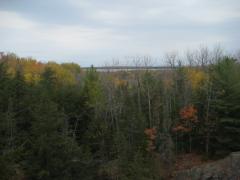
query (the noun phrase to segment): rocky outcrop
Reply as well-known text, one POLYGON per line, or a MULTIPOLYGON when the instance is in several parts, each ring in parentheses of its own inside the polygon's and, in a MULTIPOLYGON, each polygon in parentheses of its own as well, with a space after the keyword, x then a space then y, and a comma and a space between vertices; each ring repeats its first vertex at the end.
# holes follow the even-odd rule
POLYGON ((174 180, 240 180, 240 152, 236 152, 232 153, 224 159, 213 162, 186 170, 181 171, 177 172, 176 173, 173 179, 174 180))

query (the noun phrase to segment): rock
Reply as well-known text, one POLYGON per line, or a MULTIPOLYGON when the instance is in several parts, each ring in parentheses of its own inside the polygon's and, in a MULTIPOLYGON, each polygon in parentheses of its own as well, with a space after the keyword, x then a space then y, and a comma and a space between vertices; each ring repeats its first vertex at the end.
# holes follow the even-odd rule
POLYGON ((232 153, 224 159, 213 162, 186 170, 176 172, 175 177, 174 175, 173 180, 220 180, 218 179, 225 180, 239 180, 240 178, 240 152, 235 152, 233 153, 232 153))

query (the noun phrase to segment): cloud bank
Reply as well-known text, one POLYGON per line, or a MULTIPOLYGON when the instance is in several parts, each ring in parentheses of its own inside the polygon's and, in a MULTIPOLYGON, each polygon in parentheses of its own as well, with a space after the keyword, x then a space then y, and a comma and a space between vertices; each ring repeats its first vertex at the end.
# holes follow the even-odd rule
POLYGON ((72 61, 76 62, 84 66, 89 66, 90 64, 101 65, 105 61, 115 57, 142 55, 160 56, 165 52, 173 50, 183 50, 195 48, 201 44, 212 46, 217 43, 219 43, 228 50, 234 50, 240 47, 238 44, 240 37, 238 30, 240 27, 240 1, 236 0, 138 0, 128 0, 116 1, 104 0, 100 1, 96 0, 87 1, 83 0, 68 0, 36 1, 24 0, 20 1, 14 0, 9 1, 3 0, 0 3, 0 51, 14 52, 21 56, 31 56, 41 60, 72 61))

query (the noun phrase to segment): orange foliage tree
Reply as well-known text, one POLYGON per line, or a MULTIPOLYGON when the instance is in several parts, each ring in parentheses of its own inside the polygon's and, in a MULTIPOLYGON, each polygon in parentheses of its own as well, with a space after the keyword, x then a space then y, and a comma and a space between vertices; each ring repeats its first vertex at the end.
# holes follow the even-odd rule
POLYGON ((188 132, 192 131, 192 128, 194 124, 198 123, 197 113, 197 109, 192 105, 189 105, 184 107, 180 110, 179 115, 180 113, 180 120, 178 124, 173 129, 174 132, 188 132))
POLYGON ((173 132, 177 133, 181 133, 186 134, 186 132, 189 136, 189 150, 191 153, 191 140, 192 142, 191 131, 192 133, 194 126, 195 128, 198 122, 197 111, 198 113, 197 108, 192 105, 189 105, 182 108, 179 113, 180 117, 180 121, 177 124, 172 130, 173 132))
POLYGON ((157 135, 157 131, 155 127, 151 128, 146 128, 144 132, 147 137, 147 144, 148 142, 146 150, 149 152, 151 152, 155 150, 156 149, 155 142, 157 135))

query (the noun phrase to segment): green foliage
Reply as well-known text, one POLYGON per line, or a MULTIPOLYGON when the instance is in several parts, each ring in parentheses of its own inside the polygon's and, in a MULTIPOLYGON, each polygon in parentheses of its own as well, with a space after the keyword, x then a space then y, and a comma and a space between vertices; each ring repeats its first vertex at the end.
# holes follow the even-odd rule
POLYGON ((239 143, 239 139, 240 125, 239 127, 240 119, 240 104, 239 106, 240 98, 240 65, 235 59, 228 57, 224 57, 213 67, 213 71, 212 75, 214 91, 215 98, 211 105, 214 110, 218 120, 216 124, 217 124, 217 130, 215 133, 215 141, 213 144, 213 149, 218 153, 224 154, 234 151, 238 151, 240 148, 239 143))
POLYGON ((214 68, 213 77, 214 86, 216 93, 216 103, 215 101, 216 108, 220 115, 221 116, 240 117, 240 104, 239 106, 240 98, 240 70, 239 72, 240 66, 238 62, 234 59, 226 57, 220 61, 214 68))
POLYGON ((13 54, 2 57, 0 65, 0 179, 59 179, 84 179, 88 180, 99 179, 147 179, 166 179, 170 176, 168 171, 173 166, 175 153, 198 151, 202 152, 207 151, 217 154, 221 151, 227 152, 240 150, 240 128, 239 124, 240 112, 240 66, 237 61, 229 57, 224 57, 214 64, 200 67, 185 67, 181 66, 168 70, 161 71, 139 70, 128 72, 98 72, 93 67, 85 71, 76 64, 70 63, 59 64, 52 62, 44 64, 32 59, 20 58, 13 54), (149 135, 149 130, 155 131, 149 135))
POLYGON ((83 95, 87 100, 88 98, 87 105, 90 107, 95 107, 97 104, 101 99, 101 90, 99 78, 98 74, 94 68, 92 66, 88 71, 87 69, 86 75, 84 81, 83 95))

